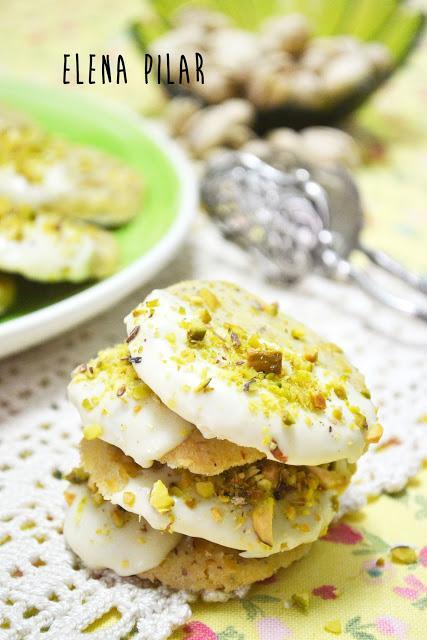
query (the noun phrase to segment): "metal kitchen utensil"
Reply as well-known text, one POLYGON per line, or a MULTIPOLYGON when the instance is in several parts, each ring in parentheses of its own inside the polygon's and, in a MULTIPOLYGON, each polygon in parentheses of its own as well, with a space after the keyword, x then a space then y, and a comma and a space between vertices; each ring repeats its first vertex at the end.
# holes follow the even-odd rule
POLYGON ((256 255, 267 277, 284 282, 297 282, 315 268, 330 278, 354 281, 371 297, 396 310, 427 321, 427 296, 425 304, 393 293, 351 260, 351 254, 355 251, 362 252, 373 263, 420 294, 427 294, 427 279, 409 271, 387 254, 365 246, 359 239, 364 219, 358 190, 350 175, 343 169, 320 167, 301 162, 291 153, 282 154, 265 162, 253 155, 240 152, 228 152, 214 157, 208 164, 202 180, 201 191, 203 203, 226 237, 256 255))

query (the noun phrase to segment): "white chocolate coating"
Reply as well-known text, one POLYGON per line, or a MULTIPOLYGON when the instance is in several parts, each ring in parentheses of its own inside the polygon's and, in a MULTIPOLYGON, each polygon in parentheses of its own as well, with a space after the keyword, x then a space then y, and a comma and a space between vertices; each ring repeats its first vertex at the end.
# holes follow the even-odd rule
POLYGON ((93 278, 101 278, 111 274, 117 265, 118 255, 118 247, 113 235, 91 224, 65 218, 52 213, 39 213, 34 215, 24 212, 11 212, 0 216, 0 270, 22 275, 30 279, 45 282, 59 282, 63 281, 78 282, 93 278))
POLYGON ((168 554, 181 541, 181 536, 175 533, 161 532, 153 529, 145 522, 136 516, 131 515, 122 527, 117 527, 111 517, 114 507, 106 502, 98 506, 93 503, 90 492, 85 485, 71 485, 68 490, 69 495, 73 493, 75 497, 67 512, 64 527, 64 535, 68 544, 90 569, 101 569, 108 568, 113 570, 119 575, 124 576, 135 575, 153 568, 161 564, 168 554))
POLYGON ((313 505, 297 511, 295 518, 289 519, 285 514, 286 509, 292 501, 289 496, 275 502, 273 526, 274 545, 270 546, 261 541, 255 532, 251 515, 252 507, 248 504, 223 503, 218 497, 202 498, 190 487, 183 496, 173 496, 174 504, 170 510, 164 513, 151 506, 150 497, 155 482, 161 480, 167 488, 179 480, 179 473, 163 465, 161 468, 145 470, 133 478, 129 478, 125 486, 108 494, 101 491, 109 501, 143 517, 154 529, 173 531, 193 537, 205 539, 223 546, 241 550, 242 557, 266 557, 275 553, 314 541, 324 532, 334 516, 333 501, 338 492, 325 490, 318 493, 313 505), (125 494, 130 493, 136 498, 131 507, 126 504, 125 494), (220 515, 220 520, 216 522, 212 512, 214 508, 220 515))
POLYGON ((101 431, 98 438, 116 446, 132 458, 142 467, 147 467, 180 444, 193 431, 194 427, 164 405, 148 387, 137 378, 131 364, 126 359, 129 353, 126 345, 119 345, 113 348, 105 350, 89 363, 84 370, 75 374, 68 388, 69 398, 79 412, 84 427, 90 425, 99 425, 101 431))
POLYGON ((23 175, 17 172, 12 165, 7 165, 0 167, 0 196, 8 198, 13 203, 21 205, 29 205, 35 207, 46 204, 71 193, 73 189, 73 185, 70 181, 65 165, 60 163, 47 167, 40 181, 35 183, 31 182, 23 175))
POLYGON ((198 428, 206 438, 218 437, 242 446, 253 447, 263 452, 271 459, 278 459, 293 465, 317 465, 342 459, 355 462, 365 450, 367 429, 376 421, 376 414, 360 373, 348 363, 340 349, 324 341, 309 329, 229 282, 182 282, 165 290, 155 290, 125 320, 129 334, 137 332, 129 344, 136 372, 154 391, 167 406, 198 428), (282 369, 280 374, 260 373, 247 364, 247 355, 253 344, 257 350, 282 353, 282 369), (199 342, 189 343, 188 332, 207 310, 211 319, 205 322, 206 335, 199 342))

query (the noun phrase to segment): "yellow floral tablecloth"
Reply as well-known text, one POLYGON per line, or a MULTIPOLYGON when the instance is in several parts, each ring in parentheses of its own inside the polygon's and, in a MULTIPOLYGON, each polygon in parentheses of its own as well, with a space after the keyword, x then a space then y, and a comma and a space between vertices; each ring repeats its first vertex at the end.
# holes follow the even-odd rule
MULTIPOLYGON (((335 636, 324 628, 332 622, 343 630, 339 637, 356 640, 423 640, 427 638, 427 473, 426 469, 400 494, 378 498, 359 513, 332 528, 326 538, 316 543, 307 557, 265 584, 256 586, 245 599, 224 604, 194 604, 193 619, 186 628, 173 634, 175 640, 323 640, 335 636), (417 552, 417 563, 401 566, 390 562, 389 549, 398 544, 412 545, 417 552), (310 593, 308 612, 288 605, 293 593, 310 593)), ((412 267, 427 272, 427 49, 424 43, 410 62, 358 117, 351 129, 364 143, 369 162, 357 172, 367 211, 366 240, 375 246, 389 251, 412 267)), ((42 0, 36 3, 19 0, 1 6, 0 70, 59 84, 62 76, 62 57, 64 53, 105 52, 125 54, 129 81, 125 87, 94 85, 83 88, 127 103, 145 112, 151 111, 159 101, 158 93, 143 86, 141 62, 126 32, 126 23, 141 11, 140 0, 104 0, 76 1, 71 4, 42 0)))
POLYGON ((314 545, 309 555, 272 579, 253 588, 245 599, 224 604, 198 604, 193 607, 193 619, 184 630, 175 633, 172 640, 326 640, 336 637, 355 640, 425 640, 427 636, 427 470, 424 470, 405 490, 392 496, 383 496, 368 505, 362 512, 347 518, 330 529, 326 537, 314 545), (390 547, 401 544, 411 545, 417 552, 418 558, 416 564, 402 565, 391 563, 389 555, 390 547), (288 607, 293 593, 306 593, 310 595, 308 611, 304 612, 294 606, 288 607), (325 631, 324 627, 337 620, 341 625, 342 633, 338 635, 325 631))
MULTIPOLYGON (((427 604, 427 466, 416 478, 412 479, 406 489, 396 494, 382 496, 374 500, 362 511, 347 517, 330 529, 326 537, 314 544, 309 555, 274 577, 254 586, 246 598, 225 603, 197 603, 192 605, 193 617, 184 628, 176 631, 170 640, 330 640, 335 637, 350 640, 425 640, 427 636, 426 620, 427 604), (391 561, 391 548, 406 544, 416 551, 417 559, 413 564, 399 564, 391 561), (303 594, 309 598, 307 612, 292 604, 293 594, 303 594)), ((114 614, 104 619, 103 624, 114 624, 114 614)), ((100 627, 91 625, 91 630, 100 627)))

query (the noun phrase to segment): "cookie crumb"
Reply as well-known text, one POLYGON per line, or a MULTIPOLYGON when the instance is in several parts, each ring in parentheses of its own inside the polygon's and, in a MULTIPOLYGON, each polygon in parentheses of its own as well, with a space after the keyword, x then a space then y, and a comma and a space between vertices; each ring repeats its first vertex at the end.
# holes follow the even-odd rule
POLYGON ((307 612, 309 608, 310 598, 310 596, 308 592, 298 592, 300 593, 295 593, 291 596, 292 604, 301 610, 305 612, 307 612))
POLYGON ((324 630, 329 633, 337 635, 340 635, 342 632, 342 625, 340 620, 334 620, 327 622, 324 626, 324 630))
POLYGON ((417 555, 416 551, 412 548, 408 546, 404 545, 400 545, 392 548, 390 554, 392 562, 400 564, 413 564, 417 562, 417 555))

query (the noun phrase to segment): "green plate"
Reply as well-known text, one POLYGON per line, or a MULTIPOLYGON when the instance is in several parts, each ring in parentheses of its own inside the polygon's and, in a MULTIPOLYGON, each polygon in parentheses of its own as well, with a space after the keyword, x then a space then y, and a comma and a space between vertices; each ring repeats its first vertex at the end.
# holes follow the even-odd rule
POLYGON ((74 90, 59 89, 25 83, 3 77, 0 81, 0 103, 12 107, 29 115, 47 130, 79 143, 99 148, 117 157, 140 172, 144 183, 144 192, 140 212, 133 221, 114 231, 120 246, 121 260, 118 272, 100 283, 84 285, 42 285, 20 279, 17 303, 10 313, 0 318, 0 356, 28 346, 68 328, 104 310, 147 280, 171 258, 184 239, 196 207, 196 184, 192 169, 176 145, 153 125, 124 108, 80 94, 74 90), (42 336, 36 339, 24 334, 31 329, 42 336), (42 331, 48 325, 49 331, 42 331))

